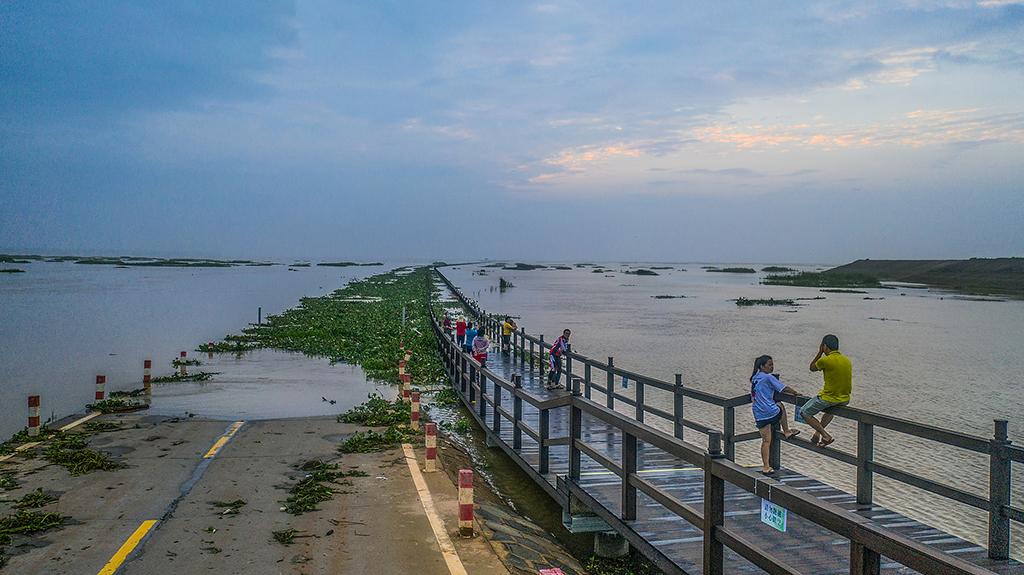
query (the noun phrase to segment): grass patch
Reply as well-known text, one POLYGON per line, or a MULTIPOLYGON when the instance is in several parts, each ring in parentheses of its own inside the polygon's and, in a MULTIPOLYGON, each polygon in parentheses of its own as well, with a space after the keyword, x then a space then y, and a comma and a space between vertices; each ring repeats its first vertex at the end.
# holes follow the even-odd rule
POLYGON ((184 359, 180 358, 174 358, 171 363, 171 367, 178 368, 182 366, 198 366, 202 365, 201 361, 197 359, 191 358, 184 359))
POLYGON ((42 507, 51 503, 55 502, 59 499, 47 493, 43 492, 42 488, 38 488, 28 493, 14 503, 14 507, 18 509, 32 509, 42 507))
POLYGON ((49 441, 43 453, 43 459, 63 467, 73 476, 81 475, 100 470, 105 471, 111 471, 124 467, 123 464, 110 458, 108 454, 88 449, 85 435, 77 434, 62 433, 49 441))
POLYGON ((87 405, 87 409, 98 411, 105 414, 110 413, 115 413, 133 410, 143 406, 144 405, 135 402, 129 401, 120 397, 111 397, 111 398, 87 405))
POLYGON ((637 552, 632 552, 627 557, 613 559, 591 556, 586 562, 584 568, 589 575, 662 575, 663 572, 637 552))
POLYGON ((13 535, 29 535, 61 526, 66 519, 58 513, 47 513, 35 511, 20 511, 15 514, 0 518, 0 544, 6 544, 10 543, 13 535))
POLYGON ((468 433, 471 429, 471 423, 467 418, 460 416, 458 418, 442 425, 444 429, 452 433, 459 434, 463 434, 468 433))
POLYGON ((793 299, 776 299, 772 298, 766 299, 750 299, 741 297, 735 300, 737 306, 797 306, 793 299))
POLYGON ((340 453, 365 453, 383 451, 399 446, 415 437, 414 433, 409 429, 402 426, 392 425, 383 432, 370 431, 354 433, 337 447, 340 453))
POLYGON ((299 470, 307 472, 307 475, 289 490, 289 496, 284 503, 284 510, 288 513, 296 515, 311 511, 316 510, 319 503, 330 500, 337 491, 325 484, 330 483, 341 485, 348 484, 337 480, 347 477, 366 476, 365 472, 354 470, 347 472, 338 471, 338 465, 326 463, 320 460, 311 460, 299 466, 299 470))
POLYGON ((20 484, 15 477, 14 473, 4 473, 0 475, 0 490, 7 491, 13 490, 18 488, 20 484))
POLYGON ((410 422, 411 405, 404 402, 400 397, 391 402, 376 394, 370 394, 368 401, 353 408, 347 412, 338 416, 338 422, 361 424, 367 426, 382 427, 410 422))
POLYGON ((232 339, 225 338, 225 341, 207 343, 199 345, 196 350, 200 352, 229 353, 239 353, 251 350, 257 348, 257 345, 248 341, 237 338, 237 336, 227 336, 232 339))
POLYGON ((826 288, 883 288, 878 278, 866 274, 852 273, 837 273, 801 272, 796 274, 776 275, 769 275, 761 283, 768 285, 779 285, 826 288))

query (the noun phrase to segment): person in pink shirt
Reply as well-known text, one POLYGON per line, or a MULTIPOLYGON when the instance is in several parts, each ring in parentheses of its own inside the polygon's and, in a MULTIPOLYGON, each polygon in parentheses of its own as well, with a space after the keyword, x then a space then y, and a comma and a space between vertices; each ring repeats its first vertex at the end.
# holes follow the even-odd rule
POLYGON ((572 332, 568 329, 564 329, 562 336, 557 339, 553 343, 549 351, 549 361, 550 369, 548 373, 548 382, 545 387, 550 390, 559 388, 562 369, 562 356, 570 351, 569 339, 572 332))

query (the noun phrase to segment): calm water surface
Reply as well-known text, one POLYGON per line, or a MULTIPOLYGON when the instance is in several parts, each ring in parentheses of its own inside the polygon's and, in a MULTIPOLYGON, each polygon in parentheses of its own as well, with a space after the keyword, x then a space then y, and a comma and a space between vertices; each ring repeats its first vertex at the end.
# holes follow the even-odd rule
MULTIPOLYGON (((205 355, 192 351, 202 342, 218 340, 257 321, 257 307, 263 308, 263 317, 297 305, 301 297, 326 294, 356 278, 368 276, 392 267, 309 267, 288 271, 287 266, 214 268, 115 268, 111 266, 40 262, 17 265, 28 272, 0 276, 0 406, 0 437, 5 438, 24 427, 27 415, 26 396, 41 394, 43 419, 57 418, 80 411, 93 400, 95 374, 107 375, 107 392, 141 387, 143 359, 153 358, 153 375, 171 374, 170 362, 182 349, 205 360, 205 355)), ((188 404, 190 386, 177 388, 178 404, 163 403, 158 395, 171 392, 167 386, 157 386, 158 406, 231 417, 231 405, 203 409, 188 404)), ((220 384, 194 388, 213 399, 220 384)), ((365 397, 362 387, 353 397, 365 397)), ((301 369, 317 371, 312 363, 301 369)))
MULTIPOLYGON (((573 330, 573 345, 580 353, 603 360, 613 355, 617 366, 670 381, 680 372, 686 385, 730 397, 746 393, 754 357, 770 353, 784 382, 805 394, 813 395, 821 388, 821 375, 807 370, 823 334, 835 333, 854 365, 854 392, 850 405, 986 437, 992 436, 993 419, 1008 419, 1013 442, 1024 443, 1024 357, 1018 349, 1024 330, 1024 301, 963 301, 948 293, 912 288, 866 290, 867 294, 821 293, 818 289, 759 285, 764 274, 708 273, 698 264, 677 264, 653 277, 622 274, 627 264, 604 264, 613 272, 593 274, 592 269, 509 271, 468 266, 443 269, 448 277, 490 312, 517 314, 529 334, 544 334, 549 341, 566 327, 573 330), (800 307, 737 307, 732 300, 739 298, 826 298, 799 301, 800 307), (497 288, 501 276, 516 286, 502 294, 497 288), (685 299, 653 299, 655 295, 685 295, 685 299)), ((988 457, 876 428, 876 460, 982 495, 987 495, 988 457)), ((939 525, 965 538, 985 543, 987 514, 875 475, 876 500, 909 515, 939 525)), ((856 487, 853 467, 784 444, 783 464, 851 492, 856 487)), ((688 400, 687 417, 721 429, 721 409, 688 400)), ((838 449, 856 451, 856 427, 837 419, 832 427, 838 449)), ((672 410, 670 394, 647 388, 647 402, 672 410)), ((1024 479, 1017 464, 1012 496, 1016 506, 1024 505, 1024 479)), ((740 445, 737 458, 744 463, 757 463, 756 442, 740 445)), ((737 411, 737 432, 754 431, 749 407, 737 411)), ((1018 555, 1024 547, 1023 529, 1015 528, 1014 546, 1018 555)), ((702 444, 707 438, 687 430, 687 440, 702 444)), ((738 264, 759 269, 764 265, 738 264)), ((622 392, 630 396, 635 385, 622 392)))

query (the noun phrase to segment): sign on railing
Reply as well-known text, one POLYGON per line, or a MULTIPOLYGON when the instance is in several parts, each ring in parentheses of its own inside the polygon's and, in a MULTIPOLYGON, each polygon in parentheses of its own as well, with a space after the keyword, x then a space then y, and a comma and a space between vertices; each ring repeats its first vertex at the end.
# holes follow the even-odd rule
POLYGON ((788 513, 786 509, 762 498, 761 503, 761 521, 766 524, 781 532, 786 532, 787 524, 787 519, 788 513))

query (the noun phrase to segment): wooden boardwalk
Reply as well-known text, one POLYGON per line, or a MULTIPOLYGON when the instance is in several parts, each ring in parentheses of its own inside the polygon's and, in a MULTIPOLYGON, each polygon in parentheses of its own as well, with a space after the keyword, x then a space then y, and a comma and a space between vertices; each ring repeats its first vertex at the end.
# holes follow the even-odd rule
MULTIPOLYGON (((1024 574, 1024 565, 1016 561, 992 557, 991 551, 874 503, 871 497, 871 472, 880 473, 976 507, 1002 509, 1006 517, 989 535, 1008 538, 1009 520, 1021 521, 1022 511, 1009 505, 1010 462, 1024 460, 1024 451, 1005 440, 1005 422, 997 422, 996 438, 990 441, 845 407, 838 415, 857 419, 859 427, 858 453, 850 455, 796 440, 794 444, 859 466, 857 494, 850 494, 785 468, 770 479, 730 462, 737 442, 755 439, 756 433, 735 433, 734 410, 750 398, 722 398, 676 385, 674 414, 644 404, 643 385, 673 390, 670 384, 630 372, 572 353, 585 367, 582 385, 577 365, 575 392, 545 390, 546 342, 518 331, 512 354, 497 351, 497 322, 488 317, 485 323, 494 345, 483 370, 434 325, 441 354, 452 382, 479 425, 487 431, 489 444, 499 447, 566 510, 566 518, 582 517, 577 527, 614 529, 668 574, 704 573, 707 559, 711 573, 973 573, 1024 574), (996 488, 988 500, 931 482, 874 461, 870 438, 874 424, 978 452, 992 450, 994 476, 1006 490, 1004 500, 996 488), (682 418, 682 396, 717 404, 725 410, 725 433, 682 418), (616 392, 609 399, 591 371, 605 372, 609 384, 619 376, 638 382, 635 401, 616 392), (770 500, 790 510, 785 533, 761 522, 761 500, 770 500), (643 415, 662 417, 675 424, 674 437, 634 419, 643 415), (700 431, 710 438, 706 448, 681 441, 683 425, 700 431), (715 537, 705 542, 706 530, 714 529, 715 537), (536 353, 537 362, 525 359, 536 353)), ((449 283, 452 295, 481 317, 487 317, 449 283)))
MULTIPOLYGON (((791 567, 802 573, 821 575, 849 573, 850 542, 794 514, 789 515, 786 533, 780 533, 760 521, 760 498, 727 484, 726 495, 726 520, 744 531, 750 539, 774 547, 790 561, 791 567)), ((855 496, 784 468, 775 477, 778 481, 836 505, 931 547, 949 553, 1000 574, 1024 574, 1024 565, 1014 562, 988 560, 986 549, 878 505, 857 505, 855 496)), ((703 536, 701 530, 641 492, 637 519, 626 522, 629 527, 687 573, 702 573, 703 536)), ((638 473, 653 484, 702 511, 703 505, 703 471, 640 442, 638 446, 638 473)), ((580 485, 611 514, 620 515, 621 478, 584 454, 580 485)), ((504 354, 491 352, 486 367, 508 380, 514 374, 523 375, 522 388, 540 397, 552 399, 569 394, 564 390, 549 391, 544 388, 544 376, 521 368, 521 363, 504 354)), ((623 436, 614 428, 584 416, 582 427, 584 441, 612 461, 621 461, 623 436)), ((550 446, 549 472, 541 475, 551 488, 556 488, 556 477, 568 473, 568 445, 550 446)), ((549 413, 550 437, 559 438, 568 436, 568 408, 555 408, 549 413)), ((518 454, 535 470, 539 470, 539 447, 537 441, 524 433, 518 454)), ((760 569, 733 552, 727 550, 725 573, 764 573, 760 569)), ((479 415, 479 401, 468 405, 488 430, 493 430, 494 410, 487 408, 482 419, 479 415)), ((512 421, 499 416, 500 438, 510 446, 513 439, 512 421)), ((881 564, 882 573, 917 573, 884 557, 881 564)), ((539 411, 524 404, 523 420, 534 429, 539 429, 539 411)))

